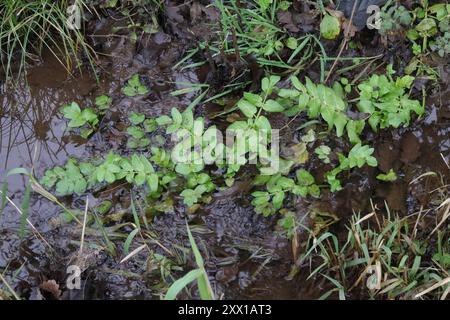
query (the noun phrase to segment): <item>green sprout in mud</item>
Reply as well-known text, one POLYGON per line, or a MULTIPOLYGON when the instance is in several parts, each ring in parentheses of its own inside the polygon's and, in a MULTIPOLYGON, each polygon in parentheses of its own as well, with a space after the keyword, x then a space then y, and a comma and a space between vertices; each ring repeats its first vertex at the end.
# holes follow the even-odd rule
POLYGON ((347 157, 345 155, 338 153, 339 162, 339 166, 327 173, 326 177, 329 184, 332 192, 342 190, 342 186, 340 181, 337 176, 342 172, 350 170, 356 167, 361 168, 367 164, 368 166, 375 167, 378 165, 376 158, 375 159, 372 155, 375 150, 367 145, 356 144, 350 151, 347 157))
POLYGON ((149 89, 141 82, 139 74, 135 74, 128 80, 127 84, 123 89, 122 87, 122 91, 126 96, 130 97, 133 97, 139 95, 144 95, 148 93, 149 89))
POLYGON ((280 89, 276 86, 280 79, 279 77, 273 76, 263 79, 262 85, 263 95, 261 96, 250 93, 244 93, 244 98, 240 100, 237 106, 248 118, 253 118, 258 111, 258 116, 262 111, 271 112, 283 112, 288 116, 295 116, 304 111, 306 111, 310 119, 315 119, 320 117, 325 120, 328 125, 329 129, 335 128, 337 136, 341 137, 346 130, 349 138, 352 143, 356 143, 360 142, 359 135, 364 128, 364 121, 350 119, 345 113, 348 107, 347 104, 337 92, 330 88, 322 84, 315 85, 310 79, 306 78, 306 85, 302 84, 297 77, 291 77, 291 82, 294 88, 288 89, 284 88, 280 89), (278 99, 266 99, 274 93, 278 94, 278 99))
POLYGON ((397 180, 397 175, 393 169, 390 169, 388 173, 384 174, 384 173, 377 175, 377 177, 376 178, 381 181, 388 182, 392 182, 397 180))
POLYGON ((64 106, 60 109, 65 118, 70 120, 68 124, 68 128, 80 128, 80 135, 84 138, 88 138, 94 131, 99 121, 97 113, 91 108, 86 108, 82 110, 76 102, 72 102, 72 103, 64 106))
POLYGON ((409 125, 411 118, 411 113, 413 112, 420 116, 425 112, 424 108, 419 101, 410 99, 405 91, 411 87, 415 78, 410 76, 399 77, 394 81, 390 76, 382 75, 372 75, 370 78, 359 85, 360 95, 358 106, 359 110, 370 115, 368 122, 374 131, 377 131, 378 127, 382 129, 389 127, 398 128, 401 124, 409 125))
POLYGON ((292 178, 285 177, 280 174, 273 176, 258 176, 254 183, 256 186, 264 184, 267 191, 256 191, 252 193, 253 198, 252 203, 255 207, 255 212, 262 214, 266 217, 276 213, 282 208, 284 200, 288 193, 303 197, 310 195, 316 198, 320 196, 320 189, 315 183, 314 177, 307 171, 302 169, 296 171, 296 182, 292 178))
POLYGON ((435 41, 431 44, 430 43, 430 48, 434 51, 438 53, 440 57, 444 58, 445 56, 450 54, 450 31, 447 31, 449 32, 445 32, 442 36, 437 37, 435 41))
POLYGON ((132 155, 130 159, 111 153, 109 153, 104 161, 95 166, 91 163, 87 162, 78 163, 73 159, 68 161, 65 167, 56 167, 47 171, 40 182, 46 188, 55 188, 57 195, 62 196, 75 193, 79 195, 85 193, 87 189, 99 184, 106 183, 111 184, 119 180, 124 179, 129 183, 140 186, 147 182, 150 192, 156 192, 158 189, 158 176, 155 172, 154 168, 145 156, 132 155))
POLYGON ((339 35, 341 30, 341 26, 340 22, 338 18, 334 16, 329 14, 325 14, 320 24, 320 33, 322 37, 329 40, 333 40, 337 38, 339 35))
POLYGON ((146 119, 145 115, 133 112, 129 116, 129 121, 133 125, 127 128, 127 132, 130 136, 127 142, 127 147, 131 149, 144 148, 150 145, 151 141, 145 134, 154 132, 157 128, 157 124, 155 119, 146 119))
POLYGON ((331 151, 330 147, 324 145, 317 147, 315 150, 315 152, 320 160, 322 160, 323 163, 328 164, 330 163, 329 154, 330 156, 331 151))
POLYGON ((423 3, 423 7, 417 7, 415 10, 415 15, 419 20, 417 24, 407 32, 407 36, 413 43, 413 50, 416 55, 426 52, 428 48, 437 52, 442 58, 449 52, 446 49, 447 38, 446 33, 450 31, 450 24, 449 20, 450 12, 450 4, 440 3, 429 6, 427 1, 423 3), (421 41, 421 45, 416 44, 421 41))
POLYGON ((103 111, 105 111, 111 106, 112 102, 112 98, 106 95, 102 95, 95 98, 95 104, 98 110, 103 111))
POLYGON ((383 35, 394 32, 399 31, 403 28, 410 26, 413 20, 412 14, 402 5, 395 5, 387 8, 383 8, 380 14, 381 22, 379 33, 383 35))

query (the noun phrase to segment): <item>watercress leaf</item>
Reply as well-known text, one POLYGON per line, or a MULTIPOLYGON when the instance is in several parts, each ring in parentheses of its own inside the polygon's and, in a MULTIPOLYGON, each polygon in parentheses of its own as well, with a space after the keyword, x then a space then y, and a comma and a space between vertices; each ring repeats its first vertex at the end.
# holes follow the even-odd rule
POLYGON ((262 106, 265 111, 270 112, 280 112, 284 111, 284 109, 282 105, 276 101, 271 99, 269 99, 262 106))
POLYGON ((74 119, 79 118, 81 114, 81 110, 79 106, 76 102, 72 102, 71 104, 63 106, 60 110, 63 114, 65 118, 70 119, 74 119))
POLYGON ((72 119, 68 124, 68 127, 73 128, 77 128, 82 126, 86 124, 86 120, 82 117, 80 115, 80 117, 72 119))
POLYGON ((238 102, 238 107, 247 118, 251 118, 256 114, 257 110, 257 108, 253 104, 246 100, 242 99, 238 102))
POLYGON ((285 88, 281 89, 280 90, 278 93, 279 96, 283 98, 288 98, 290 99, 298 97, 301 93, 297 90, 291 89, 283 89, 285 88))
POLYGON ((183 120, 182 114, 179 112, 177 108, 172 108, 171 111, 171 115, 174 123, 180 126, 182 124, 183 120))
POLYGON ((262 102, 263 102, 263 98, 259 95, 248 92, 244 92, 244 96, 245 100, 246 100, 255 106, 261 106, 262 102))
POLYGON ((204 120, 203 118, 199 118, 195 120, 194 123, 192 133, 193 131, 194 136, 199 137, 200 137, 203 135, 204 131, 204 120))
POLYGON ((182 114, 183 122, 182 120, 183 127, 187 128, 191 128, 192 127, 194 123, 194 119, 193 112, 191 108, 187 108, 182 114))
POLYGON ((188 164, 180 163, 176 165, 175 170, 178 173, 182 175, 186 176, 192 172, 192 171, 189 165, 188 164))
POLYGON ((320 190, 319 186, 318 186, 314 184, 310 186, 308 186, 308 193, 312 196, 316 198, 319 198, 320 196, 320 190))
POLYGON ((314 184, 315 180, 314 178, 307 170, 303 169, 300 169, 296 171, 296 175, 297 179, 299 185, 304 186, 308 186, 314 184))
POLYGON ((252 205, 255 206, 261 206, 267 204, 270 200, 270 195, 266 192, 265 191, 264 195, 257 196, 253 193, 252 195, 255 197, 251 202, 252 205))
POLYGON ((99 110, 104 110, 108 109, 112 102, 112 98, 106 95, 102 95, 97 97, 96 96, 95 103, 99 110))
POLYGON ((127 148, 134 149, 138 148, 139 146, 139 140, 138 140, 134 138, 131 138, 127 140, 127 148))
POLYGON ((371 127, 373 131, 377 132, 378 128, 378 126, 381 120, 381 116, 377 113, 375 113, 369 118, 368 122, 371 127))
POLYGON ((105 176, 104 178, 107 183, 111 184, 116 180, 115 176, 113 172, 107 170, 106 172, 105 170, 105 176))
POLYGON ((384 174, 380 174, 375 177, 379 180, 389 182, 395 181, 397 180, 397 176, 393 169, 390 169, 388 173, 384 174))
POLYGON ((127 133, 131 135, 134 138, 138 140, 139 139, 143 138, 145 134, 142 128, 134 126, 132 127, 128 127, 127 129, 127 133))
POLYGON ((149 90, 146 86, 142 85, 140 85, 137 89, 137 94, 142 95, 144 95, 148 93, 149 91, 149 90))
POLYGON ((334 119, 334 124, 336 128, 336 132, 338 137, 340 137, 343 135, 345 126, 346 126, 348 119, 348 117, 344 114, 339 112, 335 114, 334 119))
POLYGON ((207 189, 205 185, 198 185, 194 190, 197 196, 197 197, 201 197, 202 194, 206 192, 207 189))
POLYGON ((145 121, 145 115, 140 113, 132 112, 129 116, 129 118, 130 122, 134 125, 138 125, 145 121))
POLYGON ((148 146, 151 142, 149 138, 143 138, 138 140, 138 147, 140 148, 144 148, 148 146))
POLYGON ((87 187, 87 183, 85 179, 80 177, 74 181, 74 192, 79 195, 80 195, 85 192, 87 187))
POLYGON ((128 81, 128 85, 132 86, 133 87, 137 87, 141 85, 140 78, 138 74, 134 74, 128 81))
POLYGON ((134 178, 134 182, 139 186, 144 184, 146 179, 146 175, 142 172, 138 172, 134 178))
POLYGON ((273 196, 272 203, 275 210, 279 210, 282 207, 283 201, 285 197, 285 193, 283 192, 278 192, 273 196))
POLYGON ((158 189, 158 175, 155 173, 153 173, 149 175, 147 179, 147 183, 149 187, 151 192, 156 192, 158 189))
POLYGON ((129 86, 122 88, 122 91, 126 96, 131 97, 135 96, 136 94, 136 92, 134 88, 132 87, 127 87, 129 86))
POLYGON ((190 207, 194 205, 197 201, 197 196, 194 190, 188 189, 186 189, 182 191, 180 195, 184 198, 183 199, 184 204, 190 207))
POLYGON ((155 119, 146 119, 144 122, 144 128, 145 132, 149 132, 148 133, 152 132, 156 130, 158 126, 155 119))
POLYGON ((148 174, 149 173, 154 173, 155 171, 152 165, 147 158, 143 155, 141 155, 140 158, 140 160, 143 165, 143 171, 148 174))
POLYGON ((272 93, 272 91, 281 78, 278 76, 277 76, 271 75, 273 76, 266 77, 262 79, 261 87, 262 91, 266 93, 268 95, 272 93))
POLYGON ((293 76, 290 78, 291 82, 296 89, 304 93, 308 92, 307 91, 306 87, 299 81, 298 77, 294 76, 293 76))
POLYGON ((271 129, 271 125, 268 119, 264 116, 259 116, 255 122, 256 127, 261 130, 264 130, 268 132, 271 132, 272 128, 271 129))
POLYGON ((320 24, 320 33, 322 37, 326 39, 331 40, 335 39, 340 33, 341 28, 340 24, 339 19, 329 14, 325 14, 320 24))
POLYGON ((180 126, 178 124, 174 123, 174 124, 169 125, 166 130, 166 134, 172 134, 176 132, 178 131, 176 130, 180 129, 180 126))
POLYGON ((308 187, 306 186, 301 186, 297 185, 293 187, 292 192, 294 194, 302 197, 306 197, 308 194, 308 187))

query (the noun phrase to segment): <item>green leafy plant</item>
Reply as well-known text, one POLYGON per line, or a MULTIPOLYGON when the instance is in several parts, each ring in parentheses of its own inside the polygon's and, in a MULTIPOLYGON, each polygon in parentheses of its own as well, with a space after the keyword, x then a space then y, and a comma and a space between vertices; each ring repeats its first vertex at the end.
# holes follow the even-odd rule
POLYGON ((450 32, 449 14, 450 16, 450 4, 439 3, 429 6, 428 1, 423 1, 420 7, 415 8, 415 14, 418 20, 419 20, 415 27, 407 31, 407 37, 413 42, 413 52, 417 55, 427 52, 428 48, 434 51, 437 51, 441 57, 445 56, 448 52, 448 37, 445 33, 450 32), (416 44, 421 41, 421 45, 416 44))
POLYGON ((276 213, 282 208, 284 200, 288 193, 303 197, 310 195, 314 197, 320 197, 320 189, 315 183, 314 177, 307 171, 302 169, 296 171, 297 183, 292 179, 279 174, 272 176, 259 176, 254 182, 255 185, 265 185, 266 191, 256 191, 252 193, 253 198, 252 203, 255 207, 255 212, 268 216, 276 213))
POLYGON ((419 101, 410 99, 406 90, 410 88, 415 78, 411 76, 398 77, 395 81, 390 76, 382 75, 372 75, 369 79, 358 85, 360 96, 358 104, 358 109, 362 112, 370 114, 368 122, 374 131, 378 131, 378 127, 382 128, 392 127, 397 128, 401 125, 409 125, 411 118, 411 113, 413 112, 420 116, 425 112, 424 108, 419 101))
POLYGON ((122 87, 122 91, 126 96, 130 97, 133 97, 139 95, 144 95, 148 93, 149 89, 141 82, 139 74, 135 74, 128 80, 127 84, 123 89, 122 87))
POLYGON ((383 35, 401 30, 403 28, 407 28, 412 24, 413 20, 413 15, 403 6, 398 4, 388 7, 383 7, 383 9, 380 13, 381 23, 379 33, 383 35))
POLYGON ((320 117, 327 123, 330 130, 335 128, 337 136, 341 137, 346 131, 350 141, 353 143, 361 142, 359 136, 365 126, 364 121, 350 119, 346 114, 348 107, 347 103, 343 100, 339 93, 332 89, 321 84, 316 85, 308 78, 305 79, 305 85, 300 82, 297 77, 290 77, 294 89, 283 89, 279 90, 279 103, 288 106, 285 113, 289 116, 293 116, 305 110, 311 120, 320 117))
POLYGON ((129 115, 129 121, 133 125, 127 128, 127 133, 131 136, 127 142, 127 147, 133 149, 140 148, 144 148, 150 145, 151 141, 145 134, 153 132, 157 129, 157 124, 155 119, 146 119, 144 114, 139 114, 134 112, 129 115))
POLYGON ((326 177, 329 184, 332 192, 342 190, 342 186, 340 181, 337 177, 341 172, 345 171, 350 170, 356 167, 360 168, 367 164, 372 167, 376 167, 378 164, 376 159, 372 155, 375 150, 367 145, 356 144, 350 151, 347 157, 342 154, 338 153, 339 161, 340 162, 339 166, 335 168, 326 174, 326 177))
POLYGON ((321 160, 326 164, 330 163, 329 154, 330 156, 331 150, 328 146, 323 145, 318 147, 315 150, 315 152, 320 160, 321 160))
POLYGON ((103 95, 96 97, 95 104, 98 110, 103 111, 105 111, 111 106, 112 102, 112 98, 106 95, 103 95))
POLYGON ((376 178, 381 181, 390 182, 396 181, 397 180, 397 176, 393 169, 390 169, 388 173, 384 174, 378 174, 376 178))
POLYGON ((65 118, 70 120, 68 124, 69 128, 80 128, 80 135, 84 138, 88 138, 94 131, 96 127, 99 122, 98 116, 94 109, 90 108, 84 108, 82 111, 80 107, 76 102, 71 102, 73 103, 63 106, 60 110, 65 118))
POLYGON ((340 22, 338 18, 334 16, 329 14, 325 14, 320 24, 320 33, 322 37, 329 40, 333 40, 337 38, 339 36, 341 28, 340 22))
POLYGON ((47 170, 40 182, 44 187, 49 188, 55 187, 57 195, 63 196, 75 193, 80 194, 84 193, 89 188, 105 182, 111 184, 118 180, 124 179, 129 183, 135 184, 139 186, 147 182, 151 193, 158 190, 158 176, 155 172, 153 167, 145 156, 132 155, 131 158, 126 158, 110 152, 102 163, 95 165, 89 162, 85 162, 77 163, 74 159, 70 159, 64 167, 57 167, 47 170))
POLYGON ((82 194, 86 191, 88 184, 92 184, 92 180, 88 181, 85 177, 89 177, 88 173, 92 173, 93 169, 89 164, 78 166, 74 159, 69 159, 64 167, 56 167, 46 171, 40 182, 45 188, 51 188, 55 186, 56 194, 59 195, 78 194, 82 194))
POLYGON ((96 130, 99 122, 99 118, 104 115, 110 106, 112 102, 112 98, 103 94, 102 96, 98 96, 95 100, 95 108, 85 108, 82 110, 76 101, 66 105, 60 108, 60 111, 66 119, 69 119, 68 128, 75 128, 79 129, 80 136, 86 139, 96 130))

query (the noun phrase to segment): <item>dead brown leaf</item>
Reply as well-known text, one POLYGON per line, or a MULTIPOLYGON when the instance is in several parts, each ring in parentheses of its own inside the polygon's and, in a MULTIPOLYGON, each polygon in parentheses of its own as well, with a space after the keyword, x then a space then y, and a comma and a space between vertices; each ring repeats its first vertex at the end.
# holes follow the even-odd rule
POLYGON ((43 290, 50 293, 54 296, 54 298, 59 300, 61 296, 62 293, 60 289, 59 288, 59 284, 54 280, 47 280, 40 284, 39 288, 42 290, 43 290))

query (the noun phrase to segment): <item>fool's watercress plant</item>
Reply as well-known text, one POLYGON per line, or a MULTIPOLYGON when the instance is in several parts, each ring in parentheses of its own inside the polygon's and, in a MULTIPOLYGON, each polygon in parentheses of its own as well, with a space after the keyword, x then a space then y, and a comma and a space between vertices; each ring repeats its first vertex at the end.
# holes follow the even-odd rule
POLYGON ((411 113, 415 113, 420 116, 425 112, 424 108, 419 101, 415 100, 409 99, 409 95, 406 91, 411 87, 415 77, 408 76, 400 77, 394 81, 391 76, 381 75, 372 75, 369 79, 358 85, 360 96, 358 106, 359 111, 370 114, 368 122, 374 131, 390 127, 398 128, 401 125, 409 125, 411 118, 411 113))
POLYGON ((69 128, 80 128, 80 135, 84 138, 88 138, 94 131, 96 127, 99 122, 98 116, 94 109, 90 108, 86 108, 82 110, 76 102, 71 102, 73 103, 63 106, 60 110, 65 118, 70 120, 68 124, 69 128))
POLYGON ((99 118, 104 115, 110 106, 112 102, 112 98, 103 94, 102 96, 98 96, 95 100, 95 108, 85 108, 82 110, 76 101, 66 105, 60 108, 60 112, 62 113, 65 118, 70 120, 68 124, 68 128, 75 128, 79 129, 80 136, 86 139, 95 131, 99 122, 99 118))
POLYGON ((302 169, 296 171, 296 180, 278 174, 273 176, 258 176, 254 183, 256 185, 265 185, 266 191, 256 191, 252 193, 253 198, 252 203, 255 207, 255 212, 268 216, 276 213, 282 208, 284 200, 289 193, 291 193, 298 196, 305 197, 309 195, 316 197, 320 197, 320 189, 315 183, 314 177, 307 171, 302 169))
POLYGON ((356 144, 350 151, 347 157, 342 154, 338 153, 339 162, 339 166, 327 173, 326 177, 329 184, 332 192, 342 190, 342 186, 340 181, 337 176, 342 172, 350 170, 356 167, 360 168, 367 164, 372 167, 376 167, 378 164, 376 159, 372 155, 375 150, 367 145, 356 144))
POLYGON ((127 128, 127 132, 130 136, 127 142, 127 147, 133 149, 144 148, 150 145, 150 139, 145 134, 153 132, 157 129, 157 124, 155 119, 146 119, 145 115, 133 112, 129 116, 129 121, 133 125, 127 128))

